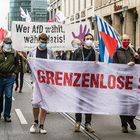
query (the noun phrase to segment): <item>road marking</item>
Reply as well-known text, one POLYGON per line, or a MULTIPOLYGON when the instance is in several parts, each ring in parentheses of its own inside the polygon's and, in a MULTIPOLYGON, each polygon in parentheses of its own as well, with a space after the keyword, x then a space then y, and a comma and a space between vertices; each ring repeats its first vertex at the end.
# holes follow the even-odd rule
POLYGON ((22 125, 23 124, 28 124, 24 116, 23 115, 23 114, 20 109, 15 109, 15 111, 22 125))
POLYGON ((12 100, 15 101, 15 99, 16 98, 12 97, 12 100))
POLYGON ((140 117, 138 117, 134 118, 138 121, 140 121, 140 117))

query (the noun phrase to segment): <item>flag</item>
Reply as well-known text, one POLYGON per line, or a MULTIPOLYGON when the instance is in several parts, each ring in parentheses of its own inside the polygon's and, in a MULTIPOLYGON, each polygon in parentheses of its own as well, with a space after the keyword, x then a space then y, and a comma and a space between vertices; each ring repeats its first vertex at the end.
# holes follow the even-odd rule
POLYGON ((31 18, 27 9, 26 10, 26 14, 22 7, 20 7, 20 13, 21 17, 25 19, 27 23, 28 22, 31 22, 31 18))
POLYGON ((27 9, 26 10, 26 22, 31 22, 31 18, 27 9))
POLYGON ((65 17, 63 13, 60 11, 58 9, 55 15, 56 22, 61 23, 63 23, 65 21, 65 17))
POLYGON ((4 38, 6 37, 7 33, 7 31, 2 28, 0 28, 0 45, 2 43, 4 38))
POLYGON ((55 22, 55 20, 53 19, 49 19, 48 22, 55 22))
POLYGON ((98 16, 96 16, 96 20, 98 31, 99 46, 100 52, 100 58, 102 62, 111 63, 112 61, 113 56, 117 48, 121 47, 121 42, 118 35, 116 33, 114 28, 108 23, 103 19, 98 16))
POLYGON ((20 9, 20 15, 21 17, 26 19, 27 16, 25 12, 21 6, 20 9))

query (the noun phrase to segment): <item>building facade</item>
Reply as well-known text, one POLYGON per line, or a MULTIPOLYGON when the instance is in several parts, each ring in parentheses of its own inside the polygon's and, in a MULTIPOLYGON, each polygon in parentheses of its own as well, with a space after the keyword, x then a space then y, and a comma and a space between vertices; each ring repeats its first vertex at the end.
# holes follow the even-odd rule
MULTIPOLYGON (((66 18, 66 24, 71 24, 87 20, 89 20, 93 28, 95 27, 93 23, 94 18, 92 18, 95 14, 100 16, 102 17, 109 23, 113 26, 120 35, 124 34, 128 34, 130 36, 132 43, 133 44, 135 48, 140 48, 140 15, 140 0, 50 0, 49 14, 49 18, 52 19, 56 18, 54 17, 57 10, 58 9, 63 12, 66 18)), ((96 28, 95 31, 95 37, 97 33, 97 32, 96 28)))
POLYGON ((50 19, 54 19, 54 17, 56 13, 57 9, 63 12, 65 17, 66 17, 66 24, 71 24, 83 21, 89 20, 92 26, 92 18, 94 15, 94 0, 50 0, 50 5, 49 12, 50 10, 49 15, 50 19))
POLYGON ((21 6, 26 13, 26 9, 27 9, 30 15, 33 22, 46 22, 48 21, 48 17, 49 15, 47 9, 48 7, 47 0, 10 0, 10 5, 9 20, 8 29, 11 30, 11 25, 12 21, 25 21, 25 19, 21 18, 20 13, 20 8, 21 6))
POLYGON ((47 0, 31 0, 31 13, 32 21, 47 22, 48 20, 49 14, 47 10, 48 7, 47 0))
POLYGON ((12 21, 22 21, 23 20, 20 15, 20 7, 24 8, 22 9, 27 9, 30 14, 31 10, 31 0, 10 0, 10 5, 9 20, 8 29, 11 30, 11 25, 12 21))
POLYGON ((102 17, 113 26, 120 35, 124 34, 128 34, 130 36, 132 43, 133 44, 135 48, 140 48, 140 1, 138 0, 95 0, 95 14, 100 16, 102 17))

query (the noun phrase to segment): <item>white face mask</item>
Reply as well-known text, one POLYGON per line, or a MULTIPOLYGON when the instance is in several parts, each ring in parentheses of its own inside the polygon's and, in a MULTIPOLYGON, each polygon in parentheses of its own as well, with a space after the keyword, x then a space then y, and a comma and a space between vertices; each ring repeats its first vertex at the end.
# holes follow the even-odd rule
POLYGON ((91 46, 92 48, 93 44, 93 41, 91 40, 86 40, 85 43, 86 46, 90 47, 91 46))

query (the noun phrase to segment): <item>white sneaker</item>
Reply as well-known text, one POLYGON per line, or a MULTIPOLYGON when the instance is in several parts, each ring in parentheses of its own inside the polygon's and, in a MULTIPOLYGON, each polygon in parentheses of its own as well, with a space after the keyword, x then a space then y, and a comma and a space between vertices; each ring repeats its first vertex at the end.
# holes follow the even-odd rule
POLYGON ((44 134, 48 133, 47 132, 44 128, 39 128, 39 133, 44 134))
POLYGON ((30 133, 34 133, 38 132, 38 125, 39 124, 35 123, 30 127, 30 133))

